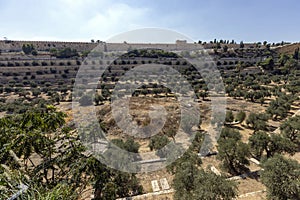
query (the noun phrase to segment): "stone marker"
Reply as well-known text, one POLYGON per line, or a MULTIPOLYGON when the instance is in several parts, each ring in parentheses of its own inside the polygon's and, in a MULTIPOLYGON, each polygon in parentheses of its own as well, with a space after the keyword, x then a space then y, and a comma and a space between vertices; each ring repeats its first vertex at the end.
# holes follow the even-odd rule
POLYGON ((160 191, 159 185, 157 180, 152 180, 151 183, 153 191, 153 192, 157 192, 160 191))
POLYGON ((250 158, 249 160, 257 165, 260 165, 260 162, 254 158, 250 158))
POLYGON ((162 178, 164 179, 160 179, 160 182, 162 190, 166 190, 170 189, 170 187, 166 178, 162 178))
POLYGON ((217 170, 214 166, 210 166, 212 167, 210 168, 212 172, 219 176, 221 176, 221 174, 218 169, 217 170))

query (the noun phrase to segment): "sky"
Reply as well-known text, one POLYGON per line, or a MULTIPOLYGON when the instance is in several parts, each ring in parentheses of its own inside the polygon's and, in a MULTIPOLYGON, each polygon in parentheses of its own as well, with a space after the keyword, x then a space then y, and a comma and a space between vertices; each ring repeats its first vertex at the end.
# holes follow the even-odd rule
MULTIPOLYGON (((294 42, 300 41, 300 28, 299 24, 300 20, 300 0, 294 0, 177 0, 0 0, 0 40, 6 38, 12 40, 82 41, 87 43, 92 39, 96 40, 107 41, 118 34, 137 29, 148 28, 155 28, 171 30, 186 36, 194 41, 208 41, 216 39, 231 40, 249 42, 256 42, 260 41, 277 42, 285 41, 294 42)), ((175 41, 173 37, 164 37, 167 42, 175 41)))

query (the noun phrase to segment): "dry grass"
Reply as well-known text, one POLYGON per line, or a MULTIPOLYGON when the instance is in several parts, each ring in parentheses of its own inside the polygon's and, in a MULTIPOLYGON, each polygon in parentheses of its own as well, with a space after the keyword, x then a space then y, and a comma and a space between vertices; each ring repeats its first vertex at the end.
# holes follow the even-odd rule
POLYGON ((266 188, 259 180, 248 178, 241 180, 238 181, 239 185, 238 184, 239 196, 243 196, 237 199, 245 199, 250 200, 248 199, 262 200, 266 198, 266 196, 265 192, 263 193, 256 193, 252 195, 250 195, 246 197, 244 195, 248 193, 251 193, 263 190, 267 189, 266 188))
MULTIPOLYGON (((266 188, 260 181, 259 179, 246 178, 238 181, 238 188, 240 197, 237 199, 257 200, 262 199, 266 199, 266 192, 262 192, 254 193, 258 191, 265 190, 266 188), (248 193, 248 197, 244 195, 248 193)), ((167 178, 169 185, 171 186, 173 178, 171 174, 167 173, 166 168, 159 171, 139 174, 137 175, 143 188, 145 193, 153 193, 151 183, 152 180, 159 180, 162 178, 167 178)), ((261 106, 260 104, 241 100, 234 99, 229 97, 227 105, 229 110, 232 110, 235 114, 240 111, 245 111, 248 116, 250 112, 260 113, 265 111, 266 105, 261 106)), ((147 105, 148 100, 134 99, 130 103, 131 113, 135 116, 135 120, 139 120, 146 119, 146 115, 148 111, 149 105, 147 105)), ((202 129, 208 129, 210 114, 209 110, 210 102, 200 102, 201 113, 203 118, 202 129)), ((220 161, 214 156, 201 159, 203 162, 202 167, 205 169, 212 165, 215 167, 225 175, 225 174, 220 167, 220 161)), ((241 125, 236 125, 242 135, 242 140, 246 143, 253 132, 253 130, 249 129, 244 123, 241 125)), ((110 113, 109 104, 101 105, 96 109, 102 110, 103 117, 106 118, 108 123, 111 123, 112 117, 110 113)), ((157 196, 147 197, 142 198, 144 200, 173 200, 173 193, 170 194, 165 194, 157 196)), ((111 132, 108 134, 110 139, 115 138, 121 138, 125 139, 126 135, 122 134, 116 129, 111 129, 111 132)), ((141 153, 149 151, 148 141, 142 139, 137 141, 141 144, 140 151, 141 153)), ((164 99, 164 101, 154 101, 150 102, 153 103, 165 106, 174 106, 173 101, 164 99)), ((293 104, 289 116, 293 115, 299 108, 300 103, 298 101, 293 104)), ((254 171, 261 168, 254 163, 250 163, 249 170, 254 171)), ((270 120, 269 124, 277 128, 283 121, 278 121, 274 122, 270 120)), ((68 115, 71 114, 71 110, 68 110, 69 106, 61 103, 62 110, 67 111, 68 115)), ((300 153, 297 153, 293 156, 287 156, 300 162, 300 153)), ((172 110, 170 112, 177 112, 177 108, 172 110)), ((133 198, 136 199, 142 199, 140 198, 133 198)), ((166 124, 167 126, 172 124, 166 124)))
POLYGON ((157 171, 153 172, 143 173, 137 174, 138 179, 139 178, 141 185, 143 185, 144 191, 145 193, 149 193, 153 192, 152 188, 151 183, 152 180, 156 180, 158 181, 163 178, 166 178, 168 182, 170 187, 172 187, 171 186, 173 179, 173 175, 169 173, 168 173, 166 169, 164 169, 157 171))
POLYGON ((279 53, 293 54, 295 50, 296 49, 300 47, 300 43, 293 43, 295 44, 286 45, 282 47, 277 48, 276 51, 279 53))

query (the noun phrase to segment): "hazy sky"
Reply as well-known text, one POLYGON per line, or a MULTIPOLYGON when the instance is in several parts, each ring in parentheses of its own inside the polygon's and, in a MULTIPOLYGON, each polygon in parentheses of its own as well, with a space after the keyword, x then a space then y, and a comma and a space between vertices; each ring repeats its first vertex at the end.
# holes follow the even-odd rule
POLYGON ((13 40, 54 40, 77 41, 89 41, 92 39, 105 41, 114 35, 134 29, 151 27, 171 29, 186 35, 196 41, 200 40, 207 41, 216 39, 234 39, 238 42, 242 40, 247 42, 267 40, 271 42, 288 41, 300 41, 300 0, 179 0, 84 0, 0 0, 0 39, 7 38, 13 40))

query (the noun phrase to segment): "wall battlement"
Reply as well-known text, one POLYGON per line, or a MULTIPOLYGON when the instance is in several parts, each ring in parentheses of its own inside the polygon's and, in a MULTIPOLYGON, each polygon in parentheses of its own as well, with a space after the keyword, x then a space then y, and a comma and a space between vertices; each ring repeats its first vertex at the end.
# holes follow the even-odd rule
MULTIPOLYGON (((75 42, 53 41, 26 41, 4 40, 0 40, 0 50, 8 52, 10 51, 14 52, 15 51, 21 51, 24 44, 32 44, 37 50, 42 51, 48 51, 53 48, 58 49, 63 49, 67 47, 74 49, 81 52, 86 51, 90 51, 97 47, 102 51, 127 51, 131 49, 152 48, 170 50, 168 51, 185 50, 191 50, 212 49, 217 44, 206 43, 208 44, 188 43, 182 41, 178 42, 178 41, 169 44, 165 43, 158 44, 150 43, 109 43, 101 42, 97 43, 85 42, 75 42)), ((237 48, 240 46, 237 44, 226 44, 230 48, 237 48)), ((254 44, 245 44, 245 48, 249 48, 250 46, 254 46, 254 44)), ((221 44, 221 46, 225 45, 225 44, 221 44)))

